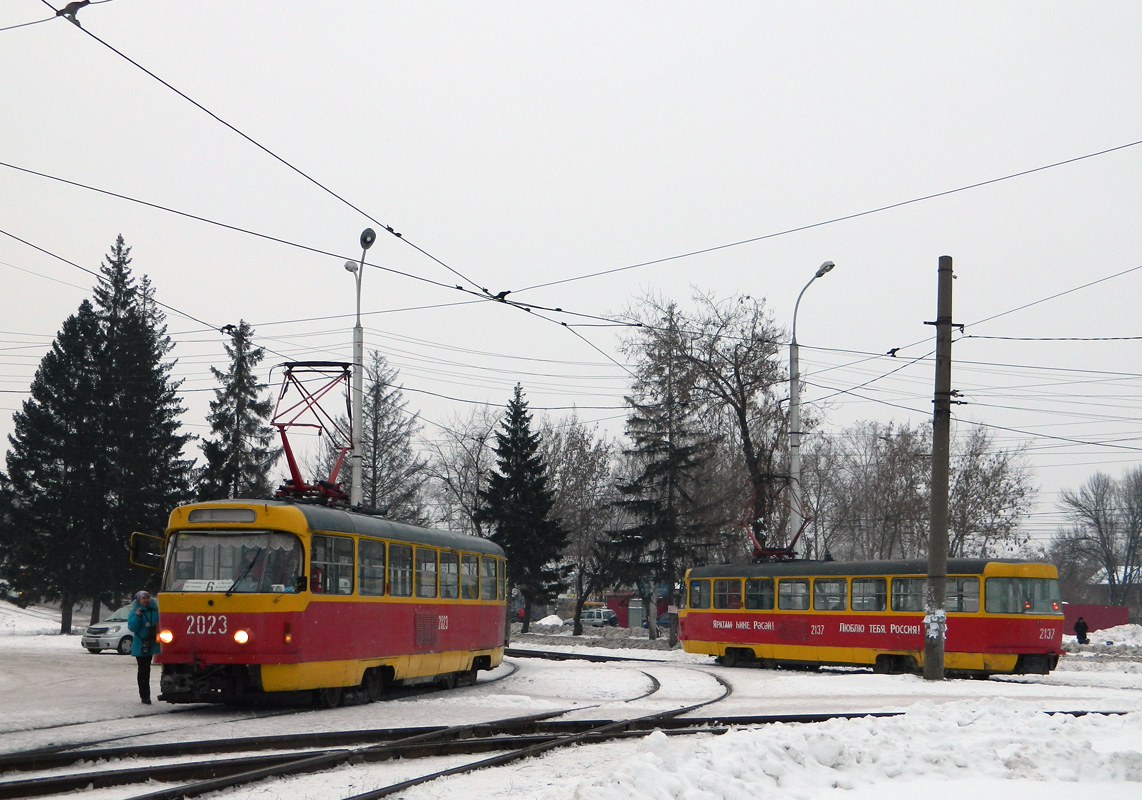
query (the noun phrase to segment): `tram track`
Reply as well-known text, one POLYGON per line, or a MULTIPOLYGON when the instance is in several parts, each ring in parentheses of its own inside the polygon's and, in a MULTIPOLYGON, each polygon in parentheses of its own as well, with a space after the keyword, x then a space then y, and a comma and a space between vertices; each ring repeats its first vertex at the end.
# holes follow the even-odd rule
MULTIPOLYGON (((527 716, 476 724, 280 735, 209 741, 134 745, 110 748, 15 754, 0 757, 0 770, 47 771, 99 763, 113 764, 128 759, 152 761, 206 755, 216 757, 208 760, 100 769, 0 782, 0 798, 36 797, 83 789, 121 786, 147 781, 174 782, 192 781, 191 785, 162 789, 142 797, 185 797, 274 777, 333 769, 346 763, 366 763, 437 756, 468 755, 540 746, 605 725, 627 723, 563 721, 555 725, 546 721, 563 715, 588 710, 594 706, 575 706, 527 716), (216 756, 237 753, 244 755, 220 760, 216 756)), ((643 671, 648 681, 647 689, 620 702, 637 702, 658 693, 662 685, 655 676, 643 671)))
MULTIPOLYGON (((778 723, 815 723, 829 720, 900 716, 903 712, 682 717, 726 699, 734 690, 725 678, 698 665, 684 665, 652 659, 558 653, 551 660, 654 662, 664 667, 690 666, 720 684, 721 695, 703 702, 625 719, 561 719, 557 717, 617 703, 631 703, 656 695, 663 685, 653 673, 638 669, 650 682, 646 692, 621 700, 475 724, 293 734, 162 744, 142 744, 99 749, 76 749, 0 756, 0 770, 59 770, 99 762, 111 765, 124 759, 152 760, 152 764, 84 771, 19 780, 0 781, 0 798, 38 797, 89 788, 135 785, 148 780, 174 784, 138 796, 133 800, 174 800, 290 776, 330 771, 352 765, 430 758, 485 757, 376 788, 344 800, 367 800, 391 796, 420 784, 481 769, 501 766, 563 747, 644 736, 657 729, 669 735, 719 734, 735 728, 778 723), (205 760, 168 762, 189 757, 213 756, 205 760)), ((518 669, 515 658, 548 658, 544 651, 513 651, 512 671, 479 684, 483 686, 510 676, 518 669)), ((1124 714, 1116 711, 1046 711, 1070 716, 1124 714)))
MULTIPOLYGON (((74 741, 0 755, 0 773, 6 770, 20 769, 21 765, 46 763, 44 758, 59 753, 78 752, 78 760, 91 760, 91 753, 101 752, 84 749, 124 740, 158 736, 168 733, 185 732, 185 724, 86 741, 74 741)), ((206 704, 170 708, 160 715, 151 714, 133 715, 127 718, 105 719, 36 727, 17 731, 5 731, 5 735, 24 733, 30 734, 63 728, 102 724, 129 719, 153 719, 159 716, 222 711, 222 707, 206 704)), ((257 711, 236 718, 232 717, 205 722, 203 727, 240 722, 248 722, 284 716, 319 714, 324 711, 295 699, 295 704, 286 708, 276 708, 257 711)), ((439 686, 428 684, 395 688, 383 695, 380 702, 408 699, 440 690, 439 686)), ((493 684, 512 676, 518 671, 518 663, 503 661, 506 670, 460 690, 493 684)), ((132 757, 140 751, 145 751, 148 745, 107 750, 115 758, 132 757)), ((219 752, 235 752, 233 748, 219 752)), ((182 743, 170 746, 188 746, 182 743)), ((152 745, 160 748, 164 745, 152 745)))

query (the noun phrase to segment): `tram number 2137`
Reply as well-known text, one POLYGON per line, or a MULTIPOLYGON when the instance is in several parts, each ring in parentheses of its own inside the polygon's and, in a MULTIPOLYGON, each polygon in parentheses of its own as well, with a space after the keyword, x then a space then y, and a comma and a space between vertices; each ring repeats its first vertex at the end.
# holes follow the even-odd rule
POLYGON ((188 615, 186 634, 227 634, 227 617, 224 615, 188 615))

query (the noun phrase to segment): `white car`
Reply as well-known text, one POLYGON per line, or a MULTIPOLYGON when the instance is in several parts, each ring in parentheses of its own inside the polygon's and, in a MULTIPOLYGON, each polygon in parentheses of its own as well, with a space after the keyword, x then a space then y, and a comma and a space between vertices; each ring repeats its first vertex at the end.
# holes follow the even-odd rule
POLYGON ((128 628, 127 623, 130 606, 125 606, 112 613, 105 621, 98 623, 87 628, 81 639, 81 643, 89 652, 96 654, 107 649, 112 649, 123 655, 129 655, 131 651, 133 636, 128 628))
POLYGON ((618 626, 618 619, 616 614, 611 608, 593 608, 582 611, 581 620, 583 626, 592 627, 599 627, 607 625, 614 626, 618 626))

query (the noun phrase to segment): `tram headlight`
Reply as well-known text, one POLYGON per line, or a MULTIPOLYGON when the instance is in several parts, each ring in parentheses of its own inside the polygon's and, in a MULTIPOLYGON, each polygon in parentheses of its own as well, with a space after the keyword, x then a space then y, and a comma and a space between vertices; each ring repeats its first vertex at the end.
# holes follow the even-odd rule
POLYGON ((233 638, 235 642, 242 645, 246 644, 249 640, 249 634, 246 630, 240 629, 234 632, 233 638))
POLYGON ((172 632, 168 629, 164 629, 158 633, 157 637, 159 641, 163 644, 169 644, 172 642, 174 637, 172 632))

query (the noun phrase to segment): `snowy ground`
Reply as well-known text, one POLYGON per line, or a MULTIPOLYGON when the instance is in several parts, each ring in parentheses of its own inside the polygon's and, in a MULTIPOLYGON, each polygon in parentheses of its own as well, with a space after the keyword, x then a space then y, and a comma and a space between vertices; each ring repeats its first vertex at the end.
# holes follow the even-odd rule
MULTIPOLYGON (((740 800, 744 797, 867 800, 894 800, 924 793, 934 800, 1003 796, 1005 800, 1028 800, 1065 793, 1069 800, 1112 800, 1142 797, 1142 626, 1127 626, 1100 632, 1086 648, 1067 639, 1068 653, 1052 676, 930 683, 913 676, 882 676, 860 671, 787 672, 720 668, 705 658, 656 648, 636 632, 631 641, 647 661, 617 665, 516 660, 517 672, 498 681, 481 680, 477 687, 325 712, 298 710, 268 719, 240 709, 140 705, 134 690, 134 659, 111 654, 91 655, 81 648, 77 636, 58 636, 58 614, 46 609, 20 610, 0 602, 0 690, 7 699, 0 713, 0 753, 56 744, 113 740, 117 743, 240 736, 290 731, 371 728, 495 719, 557 708, 580 707, 579 717, 602 718, 648 713, 654 705, 622 702, 646 691, 652 674, 663 686, 651 699, 657 707, 679 706, 717 694, 716 673, 734 684, 733 696, 712 708, 723 715, 839 711, 904 710, 902 717, 739 729, 721 736, 650 737, 611 744, 574 747, 531 760, 413 788, 400 795, 408 800, 449 797, 603 800, 740 800), (1042 712, 1078 710, 1124 711, 1130 713, 1076 717, 1042 712)), ((457 758, 351 766, 333 773, 285 779, 217 795, 238 798, 340 798, 469 759, 457 758)), ((548 636, 520 638, 512 647, 560 647, 613 654, 625 632, 606 632, 606 638, 574 637, 553 627, 548 636)), ((136 789, 86 792, 94 800, 140 794, 136 789)))

